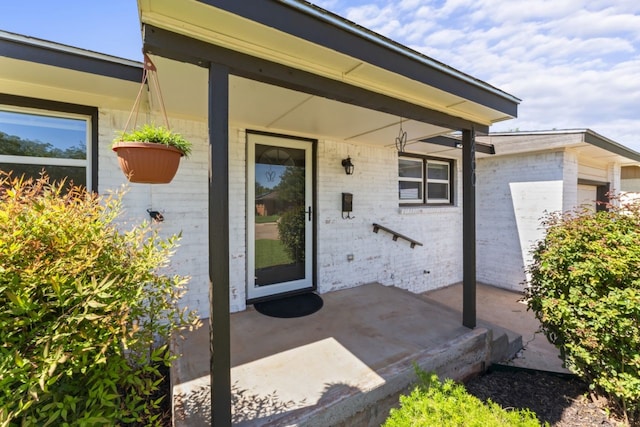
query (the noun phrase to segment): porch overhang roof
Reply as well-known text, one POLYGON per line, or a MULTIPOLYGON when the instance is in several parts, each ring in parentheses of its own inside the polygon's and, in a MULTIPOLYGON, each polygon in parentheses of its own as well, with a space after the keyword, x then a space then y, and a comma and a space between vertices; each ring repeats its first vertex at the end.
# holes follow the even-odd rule
MULTIPOLYGON (((138 0, 141 21, 144 27, 145 51, 206 67, 210 60, 192 49, 177 56, 175 51, 170 55, 166 55, 166 35, 170 33, 206 43, 220 54, 237 53, 290 68, 327 80, 362 89, 368 92, 430 110, 454 118, 457 130, 470 124, 481 132, 487 131, 491 124, 516 117, 519 99, 500 90, 306 2, 294 0, 237 1, 233 0, 138 0)), ((411 118, 401 106, 381 106, 380 111, 411 118)), ((242 76, 231 64, 230 72, 242 76)))

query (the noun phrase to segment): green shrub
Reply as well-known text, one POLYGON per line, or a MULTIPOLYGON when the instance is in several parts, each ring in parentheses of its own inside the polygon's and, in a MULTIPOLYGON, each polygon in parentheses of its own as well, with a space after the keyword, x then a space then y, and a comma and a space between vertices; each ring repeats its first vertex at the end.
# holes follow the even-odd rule
POLYGON ((427 373, 417 370, 419 382, 409 395, 400 397, 401 408, 391 410, 389 417, 383 425, 385 427, 399 427, 430 426, 449 427, 464 426, 468 427, 529 426, 536 427, 540 425, 534 413, 527 409, 507 411, 489 400, 486 404, 467 392, 463 385, 456 383, 450 379, 440 382, 436 373, 427 373))
POLYGON ((545 335, 558 347, 567 366, 591 385, 592 389, 603 391, 629 416, 636 419, 640 413, 640 218, 638 206, 626 205, 606 212, 590 213, 585 211, 550 215, 543 221, 547 236, 533 249, 533 263, 527 270, 530 274, 529 307, 540 321, 545 335))
POLYGON ((76 187, 67 189, 61 184, 50 184, 47 177, 25 181, 0 172, 0 426, 37 425, 153 425, 158 423, 159 399, 151 398, 162 380, 159 367, 170 364, 172 357, 165 345, 172 331, 186 326, 194 317, 177 309, 176 304, 187 278, 159 273, 176 247, 177 237, 162 240, 147 224, 119 233, 114 223, 121 206, 121 194, 103 198, 76 187))
POLYGON ((279 237, 283 244, 290 258, 297 262, 302 262, 305 258, 305 210, 303 206, 299 206, 292 208, 281 215, 278 224, 279 237))

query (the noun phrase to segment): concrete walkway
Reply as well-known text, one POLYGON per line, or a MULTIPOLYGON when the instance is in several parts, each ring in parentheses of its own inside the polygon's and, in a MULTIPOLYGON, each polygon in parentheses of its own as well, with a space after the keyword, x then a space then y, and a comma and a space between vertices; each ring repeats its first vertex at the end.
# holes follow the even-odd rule
MULTIPOLYGON (((231 315, 232 401, 234 426, 352 426, 379 426, 397 400, 415 379, 413 364, 436 372, 441 376, 461 380, 481 372, 490 362, 507 359, 522 347, 521 335, 511 329, 493 325, 489 321, 519 329, 530 337, 538 326, 529 319, 525 305, 518 303, 515 293, 485 286, 478 287, 478 317, 482 319, 476 329, 470 330, 461 325, 462 286, 454 286, 424 295, 417 295, 392 287, 371 284, 323 295, 324 307, 314 315, 293 319, 281 319, 264 316, 252 309, 231 315)), ((210 406, 208 328, 203 327, 176 343, 174 350, 185 355, 171 368, 175 407, 175 422, 177 426, 211 425, 209 416, 210 406)))
MULTIPOLYGON (((502 363, 524 368, 563 373, 571 373, 563 366, 558 349, 549 342, 542 332, 538 332, 540 324, 532 311, 528 311, 526 302, 523 302, 523 294, 483 284, 478 284, 476 297, 477 309, 477 317, 481 326, 494 325, 505 329, 510 336, 518 335, 522 337, 523 349, 511 360, 499 361, 502 363)), ((434 301, 457 310, 461 305, 462 285, 458 284, 448 287, 422 294, 424 298, 434 301)))

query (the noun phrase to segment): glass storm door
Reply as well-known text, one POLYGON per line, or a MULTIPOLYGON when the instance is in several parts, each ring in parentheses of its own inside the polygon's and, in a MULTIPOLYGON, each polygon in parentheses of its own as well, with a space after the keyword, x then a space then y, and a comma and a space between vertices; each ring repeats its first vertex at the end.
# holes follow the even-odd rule
POLYGON ((312 166, 312 142, 275 136, 248 133, 248 187, 247 191, 248 263, 248 278, 247 299, 250 300, 313 287, 312 275, 313 255, 312 166))

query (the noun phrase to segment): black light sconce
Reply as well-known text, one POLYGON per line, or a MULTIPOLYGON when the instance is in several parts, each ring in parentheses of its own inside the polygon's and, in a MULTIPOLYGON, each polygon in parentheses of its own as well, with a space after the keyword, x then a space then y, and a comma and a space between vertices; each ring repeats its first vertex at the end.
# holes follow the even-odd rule
POLYGON ((342 160, 342 165, 345 169, 346 174, 348 175, 352 175, 354 172, 354 165, 352 162, 350 157, 346 157, 348 158, 342 160))
POLYGON ((164 216, 158 211, 154 211, 150 209, 147 209, 147 211, 150 216, 154 222, 163 222, 164 220, 164 216))

